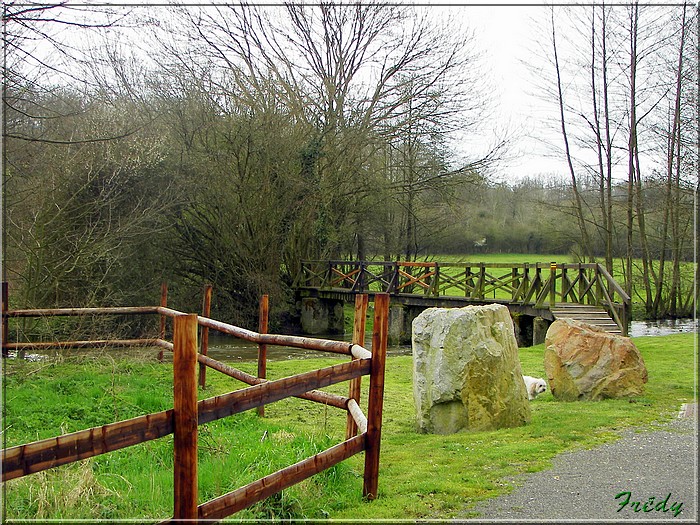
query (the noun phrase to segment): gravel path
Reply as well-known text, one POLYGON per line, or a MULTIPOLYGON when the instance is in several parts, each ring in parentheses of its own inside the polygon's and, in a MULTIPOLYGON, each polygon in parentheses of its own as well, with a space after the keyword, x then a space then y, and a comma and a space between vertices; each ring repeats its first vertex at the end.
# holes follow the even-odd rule
POLYGON ((618 441, 592 449, 561 454, 554 459, 552 469, 519 477, 514 480, 517 486, 512 493, 482 502, 469 512, 479 512, 478 520, 522 522, 532 520, 576 521, 647 520, 697 523, 698 519, 698 445, 697 418, 676 419, 659 430, 643 431, 626 430, 618 441))

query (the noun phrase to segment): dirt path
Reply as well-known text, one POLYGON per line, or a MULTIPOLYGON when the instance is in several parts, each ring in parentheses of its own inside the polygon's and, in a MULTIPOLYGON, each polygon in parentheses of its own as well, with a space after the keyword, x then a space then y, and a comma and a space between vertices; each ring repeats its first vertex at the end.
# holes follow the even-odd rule
POLYGON ((517 487, 512 493, 480 503, 470 514, 477 511, 481 515, 476 520, 522 521, 563 520, 593 520, 600 521, 623 520, 648 520, 682 522, 698 522, 698 434, 696 409, 694 404, 682 417, 657 430, 642 431, 626 430, 618 441, 588 450, 565 453, 555 458, 551 469, 515 479, 517 487))

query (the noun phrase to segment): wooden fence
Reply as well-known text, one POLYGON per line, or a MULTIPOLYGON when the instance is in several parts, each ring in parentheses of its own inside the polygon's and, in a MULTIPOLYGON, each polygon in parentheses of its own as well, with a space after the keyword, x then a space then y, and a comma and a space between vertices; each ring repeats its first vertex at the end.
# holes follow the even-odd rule
POLYGON ((417 294, 427 296, 456 296, 475 301, 495 301, 502 303, 533 306, 537 308, 549 308, 559 303, 570 303, 596 305, 606 309, 619 327, 628 327, 631 301, 629 296, 602 265, 595 263, 491 263, 401 262, 380 262, 331 260, 327 261, 302 261, 302 267, 294 285, 299 288, 335 289, 359 293, 417 294))
MULTIPOLYGON (((355 320, 352 343, 267 333, 267 297, 261 301, 260 332, 251 331, 195 314, 186 314, 167 307, 167 288, 163 287, 160 307, 64 308, 37 310, 10 310, 7 306, 7 286, 3 284, 2 333, 3 357, 13 350, 53 347, 154 346, 173 351, 173 379, 174 405, 172 409, 1 450, 2 482, 169 435, 174 433, 174 508, 172 520, 220 520, 361 452, 365 451, 363 494, 369 500, 377 496, 389 301, 387 294, 376 294, 371 353, 363 347, 368 297, 362 294, 356 299, 355 320), (199 504, 197 500, 197 429, 199 425, 277 401, 294 396, 342 409, 347 412, 346 436, 344 441, 322 452, 212 500, 199 504), (77 341, 42 343, 8 341, 8 319, 22 317, 90 315, 110 315, 155 314, 161 316, 160 337, 152 339, 77 341), (347 355, 351 361, 272 381, 265 379, 265 350, 268 345, 282 345, 347 355), (258 378, 208 357, 206 343, 210 329, 256 343, 260 347, 258 378), (197 402, 196 363, 200 365, 199 385, 204 385, 204 371, 209 367, 252 386, 197 402), (366 416, 360 408, 360 383, 362 375, 369 375, 369 383, 366 416), (317 389, 350 380, 349 395, 345 397, 317 389), (173 319, 173 342, 164 340, 166 318, 173 319), (198 352, 198 327, 202 328, 202 349, 198 352)), ((205 291, 204 312, 208 312, 211 291, 210 287, 205 291)))

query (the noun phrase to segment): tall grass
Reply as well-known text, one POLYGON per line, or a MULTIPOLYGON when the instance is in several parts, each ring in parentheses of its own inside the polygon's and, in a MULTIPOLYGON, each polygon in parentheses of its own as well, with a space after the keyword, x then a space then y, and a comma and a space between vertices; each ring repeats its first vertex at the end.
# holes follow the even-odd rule
MULTIPOLYGON (((513 487, 512 476, 549 467, 554 456, 569 449, 586 448, 616 439, 621 429, 631 426, 649 427, 675 416, 681 404, 695 399, 695 341, 693 333, 670 336, 634 339, 648 367, 649 379, 643 396, 631 399, 565 403, 555 400, 548 391, 532 402, 532 423, 522 427, 495 431, 444 435, 419 434, 415 429, 411 356, 390 357, 387 362, 378 500, 367 502, 362 500, 363 453, 331 469, 233 516, 231 520, 296 518, 374 520, 449 518, 468 515, 476 502, 508 492, 513 487)), ((4 429, 8 446, 172 407, 172 367, 149 358, 125 360, 103 358, 34 363, 11 360, 5 361, 6 417, 4 429)), ((168 437, 5 483, 6 519, 131 519, 158 521, 172 515, 172 438, 168 437)), ((339 410, 295 398, 268 405, 265 419, 259 419, 252 411, 200 427, 199 501, 204 502, 343 440, 346 416, 339 410)), ((269 362, 268 378, 275 379, 338 362, 342 357, 269 362)), ((544 377, 543 345, 520 349, 520 359, 525 374, 544 377)), ((241 387, 235 380, 210 372, 203 398, 241 387)), ((255 362, 236 365, 255 374, 255 362)), ((346 394, 347 383, 327 390, 346 394)), ((363 399, 367 398, 365 377, 363 399)))
MULTIPOLYGON (((170 364, 160 364, 152 358, 123 361, 103 357, 99 359, 70 358, 52 362, 33 363, 14 360, 6 362, 6 447, 167 409, 172 407, 172 368, 170 364)), ((69 519, 117 519, 162 520, 173 514, 173 438, 166 437, 11 481, 4 485, 6 518, 69 519)), ((199 502, 207 501, 317 453, 335 444, 328 435, 309 429, 292 432, 284 427, 259 418, 251 411, 199 427, 199 502)), ((237 518, 262 519, 284 519, 294 517, 326 517, 334 509, 334 492, 351 483, 355 476, 341 474, 349 468, 342 464, 237 514, 237 518)), ((210 379, 212 385, 200 393, 200 399, 239 388, 240 383, 221 376, 210 379)))

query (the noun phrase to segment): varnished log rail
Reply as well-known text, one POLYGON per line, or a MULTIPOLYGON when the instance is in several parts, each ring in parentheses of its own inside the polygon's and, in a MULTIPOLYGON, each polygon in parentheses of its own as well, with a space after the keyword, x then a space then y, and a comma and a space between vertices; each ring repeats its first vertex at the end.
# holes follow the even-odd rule
POLYGON ((599 263, 497 263, 467 262, 463 263, 390 261, 302 261, 301 270, 294 283, 295 288, 345 293, 386 293, 407 300, 412 296, 416 298, 457 297, 468 303, 496 302, 514 306, 550 310, 557 304, 568 303, 598 306, 606 310, 625 335, 628 331, 631 299, 610 274, 599 263))
MULTIPOLYGON (((174 507, 172 521, 219 520, 324 470, 365 450, 363 496, 371 500, 377 496, 389 301, 388 294, 376 294, 372 353, 363 347, 364 321, 368 299, 365 294, 357 302, 356 326, 352 343, 255 332, 193 314, 186 314, 166 307, 167 288, 163 287, 159 307, 65 308, 34 310, 10 310, 7 306, 7 294, 3 292, 3 355, 15 348, 30 348, 92 346, 155 346, 173 352, 174 409, 168 410, 13 447, 3 449, 0 457, 3 482, 169 435, 174 433, 174 507), (197 429, 199 425, 294 396, 346 410, 349 422, 345 440, 329 449, 208 502, 197 504, 197 429), (272 381, 245 373, 197 352, 197 327, 216 330, 263 345, 283 345, 348 355, 351 361, 272 381), (11 343, 7 340, 7 319, 14 317, 69 315, 106 315, 111 314, 157 314, 161 318, 159 337, 150 339, 11 343), (251 386, 197 402, 196 363, 237 379, 251 386), (366 417, 359 405, 359 381, 362 375, 369 375, 368 409, 366 417), (329 393, 318 389, 345 381, 351 381, 349 398, 329 393), (164 340, 166 316, 173 319, 173 343, 164 340)), ((206 297, 203 312, 208 313, 206 297)), ((261 322, 261 332, 267 331, 261 322)))
MULTIPOLYGON (((205 286, 203 301, 202 312, 203 317, 209 317, 211 309, 211 301, 213 288, 211 284, 205 286)), ((201 346, 200 351, 201 355, 206 356, 208 352, 209 332, 209 327, 201 327, 201 346)), ((199 374, 199 386, 203 388, 206 386, 206 365, 200 363, 199 374)))

